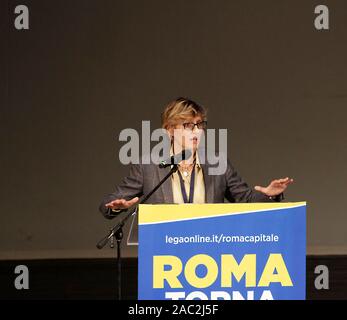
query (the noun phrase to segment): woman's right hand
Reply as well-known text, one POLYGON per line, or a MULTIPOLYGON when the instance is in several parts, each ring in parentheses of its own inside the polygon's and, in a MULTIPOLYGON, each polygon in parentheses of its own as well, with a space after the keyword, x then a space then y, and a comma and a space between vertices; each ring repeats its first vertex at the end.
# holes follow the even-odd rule
POLYGON ((110 202, 105 205, 106 208, 109 208, 113 210, 119 210, 126 209, 137 203, 139 199, 138 197, 134 197, 134 198, 128 201, 124 199, 117 199, 110 202))

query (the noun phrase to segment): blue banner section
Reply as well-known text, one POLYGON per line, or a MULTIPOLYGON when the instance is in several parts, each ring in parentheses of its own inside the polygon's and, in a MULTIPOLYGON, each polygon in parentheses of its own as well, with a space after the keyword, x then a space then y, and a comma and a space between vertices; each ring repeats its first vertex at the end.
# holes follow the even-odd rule
MULTIPOLYGON (((139 224, 139 250, 138 299, 229 299, 233 300, 238 299, 254 300, 265 299, 305 299, 306 255, 306 205, 293 206, 249 213, 214 215, 207 217, 179 221, 139 224)), ((163 213, 166 205, 162 205, 163 213)), ((181 210, 179 205, 176 210, 181 210)))

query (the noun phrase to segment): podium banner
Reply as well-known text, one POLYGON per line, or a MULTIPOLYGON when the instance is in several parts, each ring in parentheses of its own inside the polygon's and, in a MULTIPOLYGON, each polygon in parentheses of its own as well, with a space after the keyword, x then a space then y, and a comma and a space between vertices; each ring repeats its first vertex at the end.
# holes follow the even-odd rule
POLYGON ((139 205, 139 236, 138 299, 143 300, 151 299, 194 300, 198 299, 205 300, 235 300, 239 299, 252 300, 305 299, 306 259, 306 202, 295 203, 255 203, 221 204, 139 205))

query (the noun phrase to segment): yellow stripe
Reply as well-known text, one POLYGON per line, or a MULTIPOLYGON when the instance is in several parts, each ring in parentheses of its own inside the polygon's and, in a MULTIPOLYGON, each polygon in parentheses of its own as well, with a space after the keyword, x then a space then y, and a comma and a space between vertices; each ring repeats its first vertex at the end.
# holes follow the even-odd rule
POLYGON ((293 202, 291 203, 248 203, 226 204, 175 204, 155 205, 143 204, 139 206, 139 224, 145 224, 166 222, 188 220, 200 218, 204 218, 227 215, 236 214, 248 213, 267 210, 283 209, 301 206, 305 206, 307 202, 293 202))

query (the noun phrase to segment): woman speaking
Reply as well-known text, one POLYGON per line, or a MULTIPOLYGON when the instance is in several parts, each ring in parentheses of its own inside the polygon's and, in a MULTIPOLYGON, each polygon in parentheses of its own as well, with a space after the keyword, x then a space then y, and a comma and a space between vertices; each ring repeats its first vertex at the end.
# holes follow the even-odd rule
MULTIPOLYGON (((202 135, 207 127, 206 112, 202 106, 187 98, 178 98, 167 105, 162 114, 162 128, 166 130, 171 142, 171 155, 177 155, 187 149, 192 151, 189 159, 182 160, 178 164, 178 170, 171 175, 148 200, 147 203, 161 203, 165 204, 176 203, 223 203, 225 199, 231 202, 261 202, 282 201, 283 193, 288 185, 292 183, 294 179, 286 178, 273 180, 267 187, 256 186, 253 190, 244 182, 230 162, 226 160, 226 169, 223 174, 211 175, 209 171, 210 163, 200 160, 198 149, 202 135)), ((120 212, 130 207, 138 202, 141 196, 148 194, 170 171, 170 167, 161 168, 156 164, 131 164, 129 173, 117 187, 114 192, 105 196, 100 206, 100 210, 106 218, 112 219, 120 212)))

